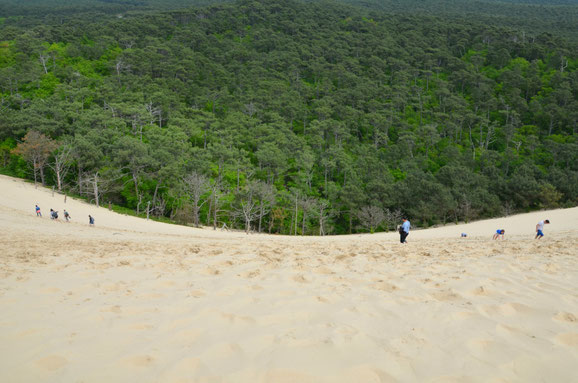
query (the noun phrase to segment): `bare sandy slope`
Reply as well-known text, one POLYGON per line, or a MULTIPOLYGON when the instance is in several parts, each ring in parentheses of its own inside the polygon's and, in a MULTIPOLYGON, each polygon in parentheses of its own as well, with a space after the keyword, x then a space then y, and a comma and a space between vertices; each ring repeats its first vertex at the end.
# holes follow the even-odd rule
POLYGON ((337 237, 303 238, 232 233, 162 224, 117 214, 69 199, 65 205, 61 195, 0 175, 0 382, 441 382, 576 382, 578 357, 578 208, 535 213, 473 223, 411 232, 408 245, 399 245, 396 233, 337 237), (70 211, 73 223, 51 222, 47 217, 50 208, 70 211), (537 220, 550 218, 542 241, 532 240, 537 220), (498 228, 506 229, 506 241, 491 241, 491 235, 498 228), (40 204, 46 218, 35 218, 34 203, 40 204), (96 217, 96 227, 88 227, 88 213, 96 217), (471 237, 460 240, 459 233, 467 232, 471 237))

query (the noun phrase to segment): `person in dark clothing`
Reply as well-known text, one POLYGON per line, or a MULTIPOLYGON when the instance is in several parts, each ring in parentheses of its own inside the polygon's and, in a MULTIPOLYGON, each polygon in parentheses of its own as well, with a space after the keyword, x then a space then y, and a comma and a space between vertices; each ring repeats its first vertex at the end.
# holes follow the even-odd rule
POLYGON ((93 218, 90 214, 88 217, 89 217, 89 224, 90 226, 94 226, 94 221, 95 223, 94 216, 93 218))

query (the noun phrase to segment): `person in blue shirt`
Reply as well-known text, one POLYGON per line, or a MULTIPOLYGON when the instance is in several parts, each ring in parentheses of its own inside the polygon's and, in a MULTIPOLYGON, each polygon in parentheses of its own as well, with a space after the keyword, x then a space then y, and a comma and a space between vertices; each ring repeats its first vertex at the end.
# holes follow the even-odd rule
POLYGON ((399 231, 400 235, 400 242, 405 244, 407 243, 406 239, 409 234, 410 228, 411 227, 410 222, 407 218, 403 218, 403 222, 401 226, 399 231))
POLYGON ((504 239, 505 231, 504 229, 498 229, 494 235, 493 234, 493 239, 496 240, 500 238, 503 240, 504 239))

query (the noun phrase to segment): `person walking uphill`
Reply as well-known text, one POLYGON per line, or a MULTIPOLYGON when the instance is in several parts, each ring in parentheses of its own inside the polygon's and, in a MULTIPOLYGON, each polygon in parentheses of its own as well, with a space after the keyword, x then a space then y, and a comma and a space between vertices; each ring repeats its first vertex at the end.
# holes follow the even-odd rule
POLYGON ((40 208, 36 203, 35 208, 35 209, 37 217, 42 217, 41 210, 40 208))
POLYGON ((544 236, 543 232, 544 226, 544 224, 548 224, 551 222, 547 219, 545 220, 539 221, 537 225, 536 226, 536 234, 535 239, 540 239, 544 236))
POLYGON ((400 243, 404 243, 405 244, 407 243, 406 239, 409 234, 410 229, 411 225, 409 220, 407 218, 403 218, 403 222, 399 229, 400 237, 400 243))

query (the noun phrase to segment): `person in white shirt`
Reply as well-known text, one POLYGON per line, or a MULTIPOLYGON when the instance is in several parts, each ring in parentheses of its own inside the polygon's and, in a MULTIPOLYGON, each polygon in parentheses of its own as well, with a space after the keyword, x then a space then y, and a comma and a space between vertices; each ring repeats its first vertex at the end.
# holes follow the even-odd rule
POLYGON ((537 225, 536 226, 536 234, 535 239, 540 239, 544 236, 543 232, 544 224, 548 224, 551 222, 547 219, 545 220, 539 221, 537 225))

